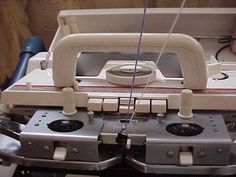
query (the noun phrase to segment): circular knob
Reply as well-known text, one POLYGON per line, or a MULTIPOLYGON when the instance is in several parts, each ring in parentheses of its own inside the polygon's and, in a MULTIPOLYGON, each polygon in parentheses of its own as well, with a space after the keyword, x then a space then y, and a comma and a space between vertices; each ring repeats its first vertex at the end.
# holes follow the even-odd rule
POLYGON ((192 108, 192 94, 193 94, 192 90, 188 89, 183 89, 185 90, 182 90, 180 99, 180 103, 178 115, 180 117, 186 119, 193 117, 192 108))
POLYGON ((169 124, 166 128, 167 131, 172 134, 179 136, 185 136, 187 137, 191 136, 195 136, 199 134, 201 134, 204 129, 204 128, 197 124, 191 123, 171 123, 173 124, 169 124))

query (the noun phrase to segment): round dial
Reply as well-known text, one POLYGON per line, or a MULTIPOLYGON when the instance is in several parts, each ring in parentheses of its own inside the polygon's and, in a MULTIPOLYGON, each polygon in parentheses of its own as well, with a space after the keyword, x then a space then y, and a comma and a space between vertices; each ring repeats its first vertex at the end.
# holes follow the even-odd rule
POLYGON ((53 131, 58 132, 71 132, 79 129, 83 127, 83 123, 80 121, 76 120, 72 120, 58 119, 60 120, 56 120, 48 124, 48 128, 53 131))
POLYGON ((192 123, 173 123, 169 125, 166 128, 167 131, 172 134, 179 136, 195 136, 201 133, 205 129, 199 125, 192 123))

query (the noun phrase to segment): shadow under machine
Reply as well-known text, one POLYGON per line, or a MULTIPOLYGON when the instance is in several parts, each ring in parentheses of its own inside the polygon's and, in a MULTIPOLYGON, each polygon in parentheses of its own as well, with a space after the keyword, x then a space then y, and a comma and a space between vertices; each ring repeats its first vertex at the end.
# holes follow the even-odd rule
POLYGON ((158 174, 211 174, 228 175, 236 173, 235 139, 236 93, 236 65, 233 61, 236 56, 229 50, 223 52, 224 62, 220 62, 210 56, 220 47, 217 41, 217 36, 232 34, 232 21, 236 18, 235 9, 230 9, 221 14, 221 11, 209 11, 209 9, 196 9, 190 10, 184 9, 179 22, 174 33, 169 36, 167 32, 177 9, 162 11, 155 9, 151 10, 147 13, 145 30, 142 37, 139 59, 136 66, 135 61, 139 36, 138 30, 143 10, 133 9, 117 10, 112 11, 97 10, 92 13, 88 10, 76 11, 62 11, 58 17, 59 27, 48 52, 39 53, 30 59, 26 75, 1 93, 1 102, 4 106, 5 120, 1 122, 2 141, 0 147, 0 157, 3 161, 31 167, 50 167, 48 168, 94 171, 106 170, 119 163, 127 163, 130 167, 143 173, 158 174), (161 47, 168 37, 168 42, 158 64, 156 63, 161 47), (206 23, 210 26, 204 30, 196 29, 206 23), (228 19, 231 23, 227 23, 222 27, 222 19, 228 19), (183 30, 183 24, 190 28, 183 30), (160 21, 161 25, 153 20, 160 21), (132 78, 135 70, 135 79, 132 78), (218 30, 214 29, 220 26, 218 30))

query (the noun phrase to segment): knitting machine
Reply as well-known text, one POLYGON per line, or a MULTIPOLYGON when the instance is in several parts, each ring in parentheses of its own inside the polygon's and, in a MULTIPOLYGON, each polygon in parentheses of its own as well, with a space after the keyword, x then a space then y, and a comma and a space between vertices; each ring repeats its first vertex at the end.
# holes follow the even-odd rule
POLYGON ((139 37, 138 33, 92 33, 88 34, 69 34, 57 41, 52 53, 43 52, 31 59, 40 61, 40 67, 34 69, 21 79, 2 92, 1 97, 1 102, 4 106, 3 112, 13 119, 1 121, 1 133, 11 138, 1 141, 0 157, 3 161, 28 166, 94 171, 104 170, 114 165, 124 161, 132 167, 144 173, 189 174, 216 174, 227 175, 236 173, 235 139, 236 81, 236 64, 226 64, 217 62, 207 63, 203 48, 197 40, 185 34, 143 33, 139 61, 135 64, 135 54, 139 37), (169 36, 169 40, 164 53, 169 59, 162 61, 163 65, 155 65, 156 58, 163 44, 169 36), (123 56, 111 58, 94 60, 92 56, 81 61, 84 55, 101 54, 101 52, 123 56), (173 66, 174 62, 178 63, 173 66))

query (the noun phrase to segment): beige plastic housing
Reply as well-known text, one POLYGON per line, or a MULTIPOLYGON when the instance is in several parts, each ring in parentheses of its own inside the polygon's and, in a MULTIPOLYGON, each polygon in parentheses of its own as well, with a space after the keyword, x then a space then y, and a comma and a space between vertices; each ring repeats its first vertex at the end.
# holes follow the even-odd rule
MULTIPOLYGON (((67 35, 78 33, 136 33, 140 32, 140 25, 143 14, 143 8, 124 8, 120 9, 90 9, 68 10, 59 11, 58 20, 58 29, 48 51, 52 52, 58 40, 67 35)), ((235 8, 183 8, 181 14, 181 18, 179 18, 174 30, 175 33, 181 33, 196 37, 203 36, 212 36, 231 35, 235 28, 235 24, 231 22, 235 20, 235 8)), ((164 33, 169 31, 175 17, 179 10, 179 8, 148 8, 145 17, 145 33, 164 33)))
MULTIPOLYGON (((76 65, 76 56, 81 52, 96 52, 100 51, 113 52, 136 52, 139 36, 141 34, 135 33, 106 33, 102 34, 96 33, 91 33, 89 34, 74 34, 68 35, 59 40, 54 50, 53 63, 52 72, 53 70, 53 79, 55 87, 72 87, 75 81, 76 65)), ((183 86, 190 89, 197 90, 201 90, 206 88, 207 80, 207 74, 204 53, 202 46, 193 38, 187 35, 181 34, 171 34, 170 38, 164 52, 169 52, 176 53, 179 59, 183 75, 184 81, 183 86)), ((167 38, 169 34, 163 33, 149 33, 147 34, 143 34, 142 39, 141 48, 141 52, 155 52, 160 51, 160 49, 167 38)))

